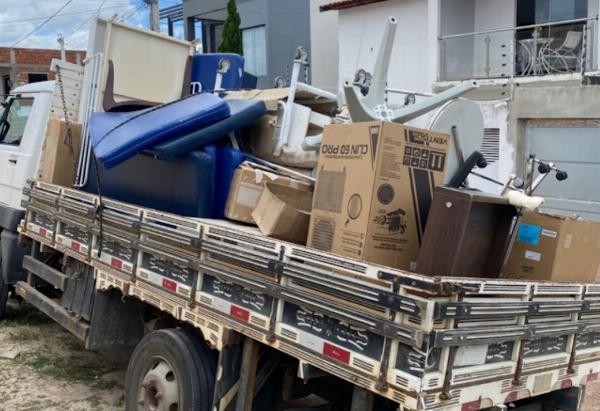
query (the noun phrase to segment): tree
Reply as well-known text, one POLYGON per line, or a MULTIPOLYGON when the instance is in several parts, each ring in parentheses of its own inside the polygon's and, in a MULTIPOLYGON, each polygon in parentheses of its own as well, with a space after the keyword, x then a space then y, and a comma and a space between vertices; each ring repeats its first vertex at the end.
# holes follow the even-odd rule
POLYGON ((241 55, 243 54, 242 35, 240 28, 240 17, 237 9, 235 0, 228 0, 227 9, 227 17, 224 24, 222 42, 218 49, 219 52, 228 53, 236 53, 241 55))

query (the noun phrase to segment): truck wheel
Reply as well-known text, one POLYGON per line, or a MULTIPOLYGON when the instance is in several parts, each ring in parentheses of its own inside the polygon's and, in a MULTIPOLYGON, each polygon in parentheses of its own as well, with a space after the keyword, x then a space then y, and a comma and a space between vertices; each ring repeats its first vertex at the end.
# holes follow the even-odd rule
POLYGON ((135 410, 196 411, 209 411, 211 407, 214 388, 216 367, 214 357, 206 345, 193 337, 189 332, 178 329, 165 329, 152 332, 144 336, 137 346, 130 360, 126 377, 126 410, 131 411, 135 410))

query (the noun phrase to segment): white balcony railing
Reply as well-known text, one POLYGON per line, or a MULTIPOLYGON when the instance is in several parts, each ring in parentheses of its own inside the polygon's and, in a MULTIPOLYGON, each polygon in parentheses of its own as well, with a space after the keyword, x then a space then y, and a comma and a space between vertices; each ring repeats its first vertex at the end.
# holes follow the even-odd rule
POLYGON ((557 74, 578 73, 584 74, 597 69, 598 45, 598 17, 597 17, 485 31, 439 36, 440 62, 439 81, 450 81, 470 79, 495 79, 528 76, 544 76, 557 74))

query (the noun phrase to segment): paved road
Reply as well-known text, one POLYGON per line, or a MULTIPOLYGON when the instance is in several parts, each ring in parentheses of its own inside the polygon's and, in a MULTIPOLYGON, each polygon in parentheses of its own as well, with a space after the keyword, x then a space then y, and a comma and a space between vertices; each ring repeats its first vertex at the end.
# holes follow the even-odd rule
POLYGON ((581 411, 596 411, 600 410, 600 382, 596 382, 598 383, 589 384, 586 390, 586 395, 585 395, 583 407, 581 411))

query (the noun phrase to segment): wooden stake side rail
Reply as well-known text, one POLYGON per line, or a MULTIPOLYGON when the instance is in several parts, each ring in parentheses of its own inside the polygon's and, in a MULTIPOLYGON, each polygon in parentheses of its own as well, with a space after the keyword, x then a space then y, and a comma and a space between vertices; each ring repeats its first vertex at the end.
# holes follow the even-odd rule
POLYGON ((223 333, 229 328, 411 409, 459 411, 465 405, 474 410, 537 395, 570 385, 582 385, 596 378, 600 369, 600 286, 596 284, 554 283, 463 278, 436 278, 422 276, 322 252, 268 238, 251 229, 222 221, 187 218, 105 199, 101 205, 98 196, 32 180, 24 191, 23 207, 28 211, 20 227, 20 233, 96 268, 97 289, 116 288, 199 328, 212 345, 221 350, 223 333))

